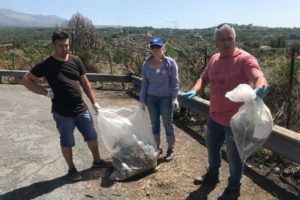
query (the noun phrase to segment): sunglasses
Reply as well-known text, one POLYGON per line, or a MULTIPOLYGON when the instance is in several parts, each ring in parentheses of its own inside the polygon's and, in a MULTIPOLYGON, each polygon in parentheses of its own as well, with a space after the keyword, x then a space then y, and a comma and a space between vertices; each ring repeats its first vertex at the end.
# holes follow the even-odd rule
POLYGON ((163 46, 156 45, 152 45, 151 47, 150 45, 150 49, 159 49, 163 46))

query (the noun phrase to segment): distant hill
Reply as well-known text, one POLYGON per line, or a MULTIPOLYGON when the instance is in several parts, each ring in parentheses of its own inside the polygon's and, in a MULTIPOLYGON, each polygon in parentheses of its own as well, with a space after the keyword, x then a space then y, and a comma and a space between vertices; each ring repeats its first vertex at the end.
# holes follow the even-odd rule
POLYGON ((22 13, 7 9, 4 9, 0 8, 0 26, 13 27, 50 27, 59 26, 66 22, 67 20, 56 16, 54 15, 34 15, 22 13))

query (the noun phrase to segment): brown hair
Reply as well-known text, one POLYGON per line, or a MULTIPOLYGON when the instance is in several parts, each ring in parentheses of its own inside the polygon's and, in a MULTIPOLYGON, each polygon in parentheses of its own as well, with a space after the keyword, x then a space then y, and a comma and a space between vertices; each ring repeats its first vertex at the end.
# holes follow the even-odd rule
POLYGON ((56 40, 64 40, 69 38, 69 37, 68 33, 63 30, 57 30, 53 32, 52 39, 52 44, 54 44, 56 40))

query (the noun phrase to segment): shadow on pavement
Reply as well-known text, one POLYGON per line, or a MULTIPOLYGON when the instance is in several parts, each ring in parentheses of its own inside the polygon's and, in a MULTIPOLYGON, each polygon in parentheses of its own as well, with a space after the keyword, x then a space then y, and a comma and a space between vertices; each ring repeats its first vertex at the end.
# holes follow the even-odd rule
POLYGON ((124 180, 118 181, 121 182, 126 183, 131 182, 135 182, 148 176, 152 174, 157 172, 158 171, 154 168, 152 169, 151 169, 147 171, 140 174, 135 175, 124 180))
POLYGON ((209 198, 207 197, 211 191, 213 191, 217 184, 213 184, 215 185, 202 185, 196 190, 190 193, 188 197, 187 196, 186 200, 206 200, 209 198))
MULTIPOLYGON (((286 190, 286 189, 282 188, 273 182, 273 181, 258 173, 253 169, 246 166, 244 168, 244 175, 251 179, 255 184, 261 187, 261 188, 269 193, 278 199, 281 200, 289 199, 290 200, 299 200, 299 197, 293 193, 286 190)), ((205 138, 203 137, 197 132, 183 124, 177 121, 175 123, 177 127, 185 132, 202 145, 205 146, 205 138)), ((196 194, 199 195, 203 196, 203 194, 200 194, 200 191, 203 192, 200 186, 199 190, 192 192, 187 199, 192 199, 190 196, 194 196, 194 193, 198 193, 196 194)), ((222 150, 222 158, 227 162, 226 156, 226 152, 222 150)))
MULTIPOLYGON (((43 195, 51 192, 56 189, 68 184, 72 184, 77 183, 70 180, 65 176, 60 176, 62 177, 53 178, 55 179, 35 183, 31 184, 31 185, 16 189, 10 192, 0 195, 0 199, 3 200, 27 200, 36 198, 43 195)), ((104 169, 106 168, 98 169, 89 168, 82 171, 80 171, 80 173, 83 177, 81 181, 95 180, 100 178, 100 177, 104 178, 109 176, 111 172, 111 169, 104 169)))
MULTIPOLYGON (((142 172, 138 174, 132 176, 123 180, 120 180, 116 182, 121 182, 125 183, 130 182, 135 182, 140 180, 148 176, 157 172, 156 168, 152 168, 144 172, 142 172)), ((109 187, 116 181, 110 180, 108 176, 101 178, 101 184, 100 182, 101 187, 109 187)), ((157 161, 157 163, 156 167, 161 164, 165 162, 167 162, 164 157, 159 157, 157 161)))

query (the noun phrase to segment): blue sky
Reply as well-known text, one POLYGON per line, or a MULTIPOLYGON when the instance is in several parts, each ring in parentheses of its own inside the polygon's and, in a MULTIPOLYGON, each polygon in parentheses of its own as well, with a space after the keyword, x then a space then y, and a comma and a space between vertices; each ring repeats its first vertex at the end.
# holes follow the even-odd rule
POLYGON ((206 28, 218 25, 223 22, 227 22, 241 24, 249 24, 272 27, 300 27, 300 0, 220 0, 216 0, 212 1, 208 0, 203 1, 199 0, 105 0, 14 0, 0 0, 0 8, 4 8, 31 14, 56 15, 63 18, 68 19, 77 12, 90 19, 94 25, 111 25, 134 26, 151 26, 157 28, 206 28))

